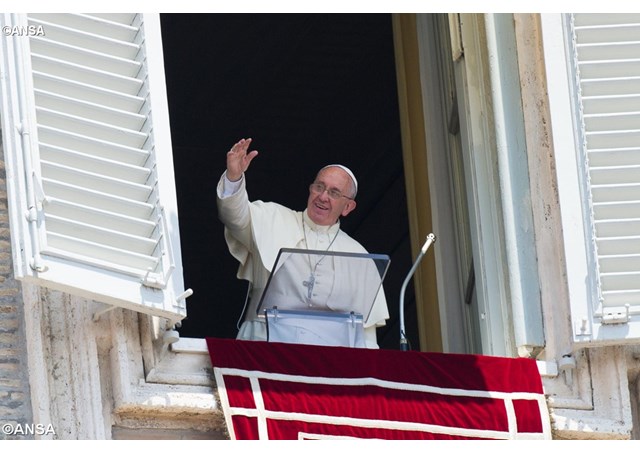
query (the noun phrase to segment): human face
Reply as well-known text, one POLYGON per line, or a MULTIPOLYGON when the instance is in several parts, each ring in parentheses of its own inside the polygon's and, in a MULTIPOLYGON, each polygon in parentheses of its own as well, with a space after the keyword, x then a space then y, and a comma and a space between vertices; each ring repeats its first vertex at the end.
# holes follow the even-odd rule
POLYGON ((319 225, 331 225, 337 222, 340 216, 346 216, 355 208, 356 202, 343 196, 335 200, 330 197, 327 191, 332 189, 336 189, 346 196, 352 196, 352 182, 350 177, 345 171, 338 167, 329 167, 320 171, 315 179, 314 183, 323 184, 327 190, 319 193, 310 191, 307 206, 307 213, 310 219, 315 223, 319 225))

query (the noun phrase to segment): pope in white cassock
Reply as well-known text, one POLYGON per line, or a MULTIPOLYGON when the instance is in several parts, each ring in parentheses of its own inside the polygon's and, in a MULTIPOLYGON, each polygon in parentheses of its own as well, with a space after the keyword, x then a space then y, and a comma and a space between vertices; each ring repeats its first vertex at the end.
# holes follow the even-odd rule
MULTIPOLYGON (((225 226, 225 238, 231 254, 240 262, 237 277, 251 282, 250 301, 237 338, 248 340, 267 340, 265 319, 257 316, 256 311, 278 253, 283 248, 296 248, 342 252, 367 253, 364 247, 340 229, 339 217, 348 215, 356 206, 357 180, 351 171, 342 165, 329 165, 321 169, 310 186, 307 207, 303 212, 295 211, 276 203, 259 201, 249 202, 244 175, 251 162, 259 153, 255 150, 249 151, 251 139, 242 139, 234 145, 227 154, 227 169, 220 179, 217 189, 217 200, 219 217, 225 226)), ((364 319, 365 345, 370 348, 377 348, 376 327, 384 325, 389 316, 384 291, 380 288, 370 313, 364 319)), ((315 287, 316 280, 328 263, 316 262, 300 266, 300 287, 294 290, 307 290, 315 287)))

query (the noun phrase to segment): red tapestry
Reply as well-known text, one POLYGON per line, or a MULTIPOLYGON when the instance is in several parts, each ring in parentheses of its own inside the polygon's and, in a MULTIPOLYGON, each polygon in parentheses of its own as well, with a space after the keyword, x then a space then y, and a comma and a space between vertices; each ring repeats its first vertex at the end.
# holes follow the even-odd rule
POLYGON ((428 353, 345 348, 206 338, 220 398, 231 439, 402 439, 551 439, 550 421, 540 375, 535 360, 459 354, 428 353))

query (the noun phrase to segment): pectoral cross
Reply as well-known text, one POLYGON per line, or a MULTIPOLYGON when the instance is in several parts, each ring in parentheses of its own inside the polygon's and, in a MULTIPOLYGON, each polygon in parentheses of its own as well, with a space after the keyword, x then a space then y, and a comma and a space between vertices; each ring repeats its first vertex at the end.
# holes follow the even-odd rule
POLYGON ((303 286, 307 288, 308 295, 307 297, 310 301, 311 299, 315 282, 315 277, 312 273, 309 277, 309 279, 302 282, 303 286))

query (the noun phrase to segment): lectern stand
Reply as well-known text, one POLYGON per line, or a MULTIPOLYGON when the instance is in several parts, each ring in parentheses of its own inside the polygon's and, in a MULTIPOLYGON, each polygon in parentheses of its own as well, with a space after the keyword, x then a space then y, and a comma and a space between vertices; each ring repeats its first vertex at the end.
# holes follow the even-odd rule
POLYGON ((293 249, 281 249, 274 265, 257 310, 257 315, 265 318, 269 341, 274 342, 353 347, 365 347, 364 327, 379 293, 390 262, 388 255, 293 249))

